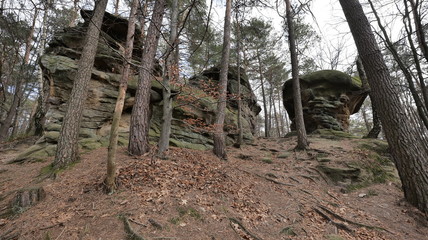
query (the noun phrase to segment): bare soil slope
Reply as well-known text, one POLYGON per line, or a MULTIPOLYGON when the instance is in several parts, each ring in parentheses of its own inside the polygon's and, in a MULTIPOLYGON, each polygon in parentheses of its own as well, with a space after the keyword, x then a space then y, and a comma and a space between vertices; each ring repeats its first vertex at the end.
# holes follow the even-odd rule
POLYGON ((362 140, 354 139, 328 139, 317 137, 311 137, 311 150, 307 152, 293 152, 295 141, 295 137, 282 139, 259 139, 252 145, 245 145, 240 149, 228 148, 229 161, 220 161, 210 152, 173 148, 169 152, 169 160, 152 159, 151 154, 137 158, 128 156, 125 149, 119 150, 118 159, 120 169, 119 180, 119 191, 112 195, 105 195, 102 190, 102 181, 105 175, 107 150, 103 148, 84 154, 80 162, 57 175, 56 179, 39 180, 40 171, 53 160, 49 159, 44 162, 18 164, 5 164, 28 145, 3 146, 0 150, 0 210, 5 211, 17 190, 34 186, 42 186, 46 193, 46 198, 28 209, 19 209, 18 214, 0 217, 0 239, 136 239, 129 235, 129 229, 147 239, 293 239, 427 239, 428 233, 427 223, 422 214, 404 202, 399 183, 392 181, 352 190, 344 183, 335 184, 316 167, 328 156, 328 161, 340 163, 366 161, 371 152, 358 148, 362 140))

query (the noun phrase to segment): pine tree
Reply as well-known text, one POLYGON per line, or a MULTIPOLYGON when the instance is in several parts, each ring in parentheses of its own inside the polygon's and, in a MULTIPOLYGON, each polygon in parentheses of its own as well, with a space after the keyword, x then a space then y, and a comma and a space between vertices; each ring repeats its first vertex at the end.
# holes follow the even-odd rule
POLYGON ((164 0, 156 0, 154 7, 151 22, 148 29, 144 44, 144 49, 142 55, 142 61, 139 73, 139 78, 136 95, 135 96, 135 102, 132 110, 128 152, 132 155, 142 155, 149 151, 149 141, 148 137, 150 124, 150 92, 152 75, 152 71, 155 61, 155 56, 159 40, 161 27, 166 1, 164 0))
POLYGON ((121 117, 124 105, 127 87, 129 76, 131 72, 131 68, 130 61, 132 60, 132 56, 134 43, 135 26, 136 20, 136 14, 139 0, 133 0, 131 4, 131 8, 128 23, 128 28, 126 42, 125 53, 125 57, 124 61, 122 74, 119 86, 119 93, 116 102, 110 133, 107 161, 107 173, 105 181, 104 180, 107 192, 110 193, 114 192, 116 188, 116 155, 118 138, 119 124, 121 117))
POLYGON ((224 125, 225 113, 226 110, 228 73, 229 62, 230 48, 231 18, 231 10, 232 0, 226 0, 226 5, 225 18, 224 29, 223 46, 221 62, 220 70, 219 89, 219 95, 215 120, 214 126, 215 130, 214 135, 214 147, 213 151, 216 156, 222 159, 226 160, 227 158, 225 138, 224 129, 223 130, 224 125))
POLYGON ((85 38, 85 42, 78 65, 78 69, 70 96, 66 112, 63 121, 58 142, 54 163, 54 167, 58 169, 66 166, 71 163, 75 162, 78 158, 78 139, 81 120, 83 111, 84 103, 87 94, 88 84, 90 80, 97 48, 102 22, 108 0, 99 0, 96 4, 95 9, 91 18, 85 38))
POLYGON ((383 109, 379 113, 379 115, 391 152, 394 161, 400 176, 404 193, 406 200, 423 212, 428 214, 428 146, 420 131, 415 128, 415 124, 407 114, 399 97, 399 93, 390 78, 389 71, 386 65, 368 20, 365 15, 362 7, 358 0, 339 0, 351 31, 369 81, 373 97, 372 101, 378 109, 383 109))
POLYGON ((286 13, 288 29, 288 36, 290 52, 291 57, 293 86, 294 100, 295 117, 297 136, 298 137, 296 149, 299 150, 304 150, 308 148, 309 144, 307 138, 305 126, 304 122, 302 105, 301 98, 299 76, 298 61, 297 54, 297 50, 295 44, 294 32, 293 23, 293 19, 292 17, 290 0, 285 0, 286 6, 286 13))

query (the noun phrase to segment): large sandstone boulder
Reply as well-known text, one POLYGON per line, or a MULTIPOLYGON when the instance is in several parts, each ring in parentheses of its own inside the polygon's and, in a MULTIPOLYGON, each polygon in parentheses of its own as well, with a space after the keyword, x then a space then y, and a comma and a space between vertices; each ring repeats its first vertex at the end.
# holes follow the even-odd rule
MULTIPOLYGON (((310 133, 317 129, 331 129, 341 131, 348 131, 350 115, 358 112, 363 102, 368 94, 368 90, 362 88, 361 82, 358 78, 352 77, 342 72, 333 70, 322 70, 299 77, 301 90, 303 111, 306 129, 310 133)), ((290 79, 285 82, 283 86, 283 102, 289 116, 292 121, 291 129, 295 129, 295 118, 293 97, 292 80, 290 79)))
MULTIPOLYGON (((123 50, 125 43, 127 20, 110 14, 106 13, 104 20, 93 71, 88 90, 88 96, 85 103, 79 141, 81 149, 90 150, 103 146, 107 146, 111 122, 117 96, 122 62, 122 58, 120 54, 123 50)), ((87 22, 72 28, 65 29, 54 36, 40 62, 48 89, 49 99, 48 110, 44 127, 44 135, 38 140, 36 144, 16 158, 15 161, 40 160, 54 155, 61 125, 77 69, 77 61, 81 53, 87 22)), ((177 86, 172 90, 178 94, 174 100, 174 104, 171 137, 170 144, 174 146, 205 150, 212 147, 213 143, 210 128, 213 123, 217 102, 215 98, 204 89, 194 84, 181 86, 177 86)), ((161 73, 161 69, 158 64, 154 71, 151 90, 151 107, 152 113, 150 133, 151 142, 156 142, 160 134, 160 130, 162 111, 162 86, 159 82, 161 73)), ((260 110, 244 73, 241 81, 246 95, 250 96, 244 105, 243 123, 245 140, 252 141, 256 116, 260 110)), ((126 98, 124 111, 119 130, 119 144, 127 146, 128 140, 130 115, 134 101, 137 84, 137 75, 130 77, 126 98)), ((231 143, 236 134, 237 122, 237 111, 236 104, 230 103, 226 112, 226 120, 227 142, 231 143)), ((192 78, 193 82, 210 81, 218 81, 218 69, 212 68, 209 73, 205 72, 192 78)), ((138 37, 135 41, 136 53, 133 58, 137 66, 141 52, 141 41, 138 37)), ((232 81, 229 90, 231 94, 236 94, 236 74, 232 71, 228 74, 232 81)), ((84 11, 82 15, 92 12, 84 11)), ((135 72, 139 72, 135 66, 135 72)), ((140 36, 137 31, 136 36, 140 36)))

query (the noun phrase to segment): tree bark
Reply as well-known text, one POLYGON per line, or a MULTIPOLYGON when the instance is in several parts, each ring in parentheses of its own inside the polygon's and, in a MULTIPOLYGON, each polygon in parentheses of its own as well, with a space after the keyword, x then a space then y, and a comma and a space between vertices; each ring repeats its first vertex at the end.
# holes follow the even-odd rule
POLYGON ((118 16, 119 14, 119 6, 120 0, 115 0, 114 11, 114 15, 118 16))
MULTIPOLYGON (((405 9, 405 16, 403 19, 404 24, 407 35, 408 42, 413 55, 414 63, 419 81, 419 86, 421 90, 422 98, 424 101, 425 112, 428 116, 428 90, 425 83, 424 74, 421 64, 419 54, 413 42, 412 34, 413 30, 411 22, 409 10, 406 1, 404 1, 405 9), (406 18, 409 21, 407 26, 405 22, 406 18)), ((419 46, 426 57, 425 50, 424 45, 420 41, 425 42, 425 36, 418 36, 419 42, 419 46)), ((420 32, 419 34, 425 34, 419 30, 418 31, 418 26, 416 28, 416 32, 420 32)), ((414 13, 414 17, 418 17, 418 15, 414 13)), ((415 24, 418 25, 416 19, 415 19, 415 24)), ((416 7, 412 11, 417 11, 416 7)), ((428 126, 427 127, 428 130, 428 126)))
POLYGON ((403 73, 405 78, 409 84, 409 88, 416 105, 419 116, 424 124, 426 129, 428 129, 428 111, 418 93, 418 91, 413 80, 412 74, 400 57, 394 45, 391 40, 390 40, 385 28, 383 26, 375 8, 374 7, 371 0, 368 1, 375 16, 379 27, 383 34, 385 41, 384 43, 388 49, 389 49, 398 65, 403 73))
POLYGON ((273 117, 275 121, 276 127, 277 137, 280 137, 281 136, 280 123, 279 123, 277 110, 275 104, 276 106, 274 99, 274 90, 272 90, 271 95, 272 100, 273 104, 273 109, 274 115, 273 117))
POLYGON ((84 104, 87 94, 88 85, 90 80, 97 48, 101 25, 108 0, 99 0, 96 4, 95 9, 87 30, 84 47, 78 63, 78 68, 69 99, 67 109, 63 121, 58 141, 57 149, 54 162, 53 164, 56 169, 65 167, 70 164, 78 160, 78 138, 84 104))
POLYGON ((389 71, 384 61, 369 22, 365 15, 362 7, 358 0, 339 0, 353 36, 360 56, 364 66, 372 92, 374 105, 378 108, 383 110, 379 114, 380 119, 384 128, 384 132, 390 148, 392 156, 400 176, 404 193, 406 200, 423 212, 428 214, 428 146, 422 137, 419 129, 415 129, 413 123, 408 116, 400 99, 398 90, 394 86, 389 75, 389 71))
MULTIPOLYGON (((369 138, 376 139, 380 133, 381 131, 381 125, 377 111, 376 107, 373 103, 372 98, 372 94, 373 93, 369 92, 369 96, 371 100, 372 116, 372 127, 371 129, 367 128, 368 130, 368 134, 363 138, 369 138)), ((370 92, 370 87, 368 82, 366 73, 360 57, 358 57, 357 60, 357 70, 359 74, 362 84, 363 89, 369 90, 370 92)), ((365 111, 364 110, 363 115, 366 121, 365 111)), ((367 123, 366 126, 368 125, 367 123)))
POLYGON ((214 127, 214 147, 213 151, 216 156, 224 160, 228 159, 227 158, 226 147, 224 129, 224 123, 226 106, 227 96, 228 69, 229 65, 230 46, 231 19, 231 10, 232 0, 226 0, 225 20, 224 27, 224 33, 222 55, 221 60, 219 86, 219 96, 216 113, 214 127))
POLYGON ((31 50, 33 46, 32 45, 33 40, 34 36, 34 32, 39 10, 36 6, 33 20, 30 30, 29 34, 26 40, 26 45, 24 59, 24 64, 28 64, 29 63, 31 50))
POLYGON ((238 129, 238 138, 236 139, 235 146, 239 148, 240 148, 243 142, 243 138, 242 117, 242 111, 241 80, 241 58, 240 54, 241 50, 241 41, 239 15, 239 9, 236 9, 236 36, 237 40, 236 41, 237 47, 236 52, 237 50, 237 67, 238 89, 238 96, 237 100, 238 106, 238 117, 237 121, 238 129))
POLYGON ((74 0, 73 3, 73 9, 74 7, 73 11, 72 16, 69 23, 69 27, 75 27, 76 25, 76 21, 78 17, 78 7, 79 9, 78 5, 80 1, 81 0, 74 0))
POLYGON ((294 148, 297 150, 304 150, 308 148, 309 144, 307 137, 303 115, 303 111, 301 97, 299 77, 298 60, 297 52, 294 33, 293 19, 292 17, 290 0, 285 0, 286 6, 286 14, 288 29, 288 36, 292 68, 292 75, 293 87, 294 99, 295 119, 297 135, 298 139, 297 140, 297 146, 294 148))
POLYGON ((129 17, 127 34, 125 52, 125 59, 123 65, 123 70, 119 86, 119 93, 116 102, 110 133, 108 152, 107 159, 107 173, 106 177, 104 181, 107 193, 113 193, 116 189, 116 156, 118 140, 119 124, 123 110, 125 100, 128 81, 131 70, 130 62, 132 59, 133 48, 134 44, 134 40, 136 17, 136 13, 139 1, 137 0, 132 0, 131 8, 129 17))
POLYGON ((149 151, 149 138, 148 138, 150 123, 150 93, 152 74, 155 61, 155 56, 160 35, 160 31, 166 3, 166 0, 157 0, 154 7, 151 22, 148 29, 147 35, 145 39, 144 48, 142 55, 142 61, 139 72, 139 78, 136 95, 135 96, 135 103, 132 110, 128 152, 132 155, 142 155, 149 151))
MULTIPOLYGON (((45 90, 43 72, 39 65, 38 80, 38 87, 39 95, 36 104, 35 111, 31 114, 29 126, 26 132, 30 135, 34 130, 34 135, 39 136, 43 135, 43 128, 45 120, 45 116, 47 111, 47 95, 48 91, 45 90)), ((40 59, 44 52, 46 43, 47 35, 47 20, 51 4, 51 0, 47 0, 44 8, 45 11, 43 17, 42 25, 40 42, 38 52, 38 58, 40 59)))
POLYGON ((171 130, 172 110, 172 101, 170 81, 178 81, 179 77, 179 73, 178 64, 175 54, 177 46, 178 30, 178 0, 172 0, 171 18, 170 31, 169 44, 166 55, 163 82, 163 88, 162 92, 163 98, 163 112, 162 119, 160 136, 158 144, 158 155, 163 158, 164 157, 164 153, 169 147, 170 134, 171 130))
POLYGON ((256 50, 256 55, 258 63, 258 68, 259 76, 261 84, 262 96, 263 104, 264 116, 265 132, 265 136, 266 138, 270 137, 270 130, 269 119, 269 115, 267 107, 267 103, 265 90, 264 83, 263 71, 262 71, 260 55, 258 48, 256 50))
MULTIPOLYGON (((0 142, 6 140, 8 136, 9 129, 14 125, 14 118, 18 117, 17 111, 21 104, 24 93, 24 79, 21 77, 17 77, 15 86, 15 90, 11 105, 8 111, 5 119, 1 122, 0 131, 0 142)), ((37 18, 39 10, 36 8, 33 19, 31 27, 26 40, 24 56, 23 61, 21 67, 21 74, 24 75, 25 67, 29 63, 31 50, 33 46, 32 45, 34 32, 37 18)))

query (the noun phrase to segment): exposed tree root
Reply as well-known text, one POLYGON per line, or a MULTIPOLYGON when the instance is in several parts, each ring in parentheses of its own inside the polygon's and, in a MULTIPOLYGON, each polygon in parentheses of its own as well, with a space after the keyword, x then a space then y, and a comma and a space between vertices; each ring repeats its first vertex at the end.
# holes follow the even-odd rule
POLYGON ((261 175, 256 173, 252 173, 248 171, 244 170, 238 168, 238 170, 240 170, 250 175, 254 175, 260 178, 267 180, 276 184, 287 186, 293 186, 293 187, 296 185, 286 183, 280 182, 274 179, 264 176, 261 175))
POLYGON ((329 181, 325 175, 325 174, 322 173, 322 172, 315 168, 311 167, 310 168, 310 169, 318 173, 328 185, 329 181))
POLYGON ((153 219, 150 219, 148 220, 151 225, 156 228, 156 229, 161 230, 163 229, 162 225, 157 222, 153 219))
POLYGON ((129 222, 127 217, 126 217, 122 215, 122 216, 119 217, 123 220, 124 224, 124 228, 127 235, 127 240, 144 240, 146 239, 134 231, 129 222))
POLYGON ((320 215, 325 219, 330 222, 334 225, 340 229, 344 230, 350 233, 353 233, 353 230, 344 224, 342 223, 337 222, 332 219, 326 214, 324 213, 320 210, 316 208, 313 208, 315 212, 316 212, 320 215))
POLYGON ((235 232, 243 239, 257 240, 261 240, 261 239, 250 232, 236 219, 234 218, 229 218, 230 222, 230 225, 235 232))
POLYGON ((147 227, 147 225, 136 221, 130 218, 128 220, 138 225, 142 226, 147 227))
POLYGON ((321 205, 317 206, 329 214, 342 221, 346 223, 352 224, 359 227, 364 227, 368 229, 372 229, 385 231, 391 233, 391 232, 383 228, 374 226, 367 225, 352 221, 353 220, 349 220, 335 213, 331 210, 324 206, 321 205))
POLYGON ((0 235, 0 239, 3 240, 11 240, 18 239, 19 235, 20 237, 20 232, 18 231, 19 232, 14 232, 15 230, 15 228, 13 228, 9 230, 4 233, 5 234, 0 235))

